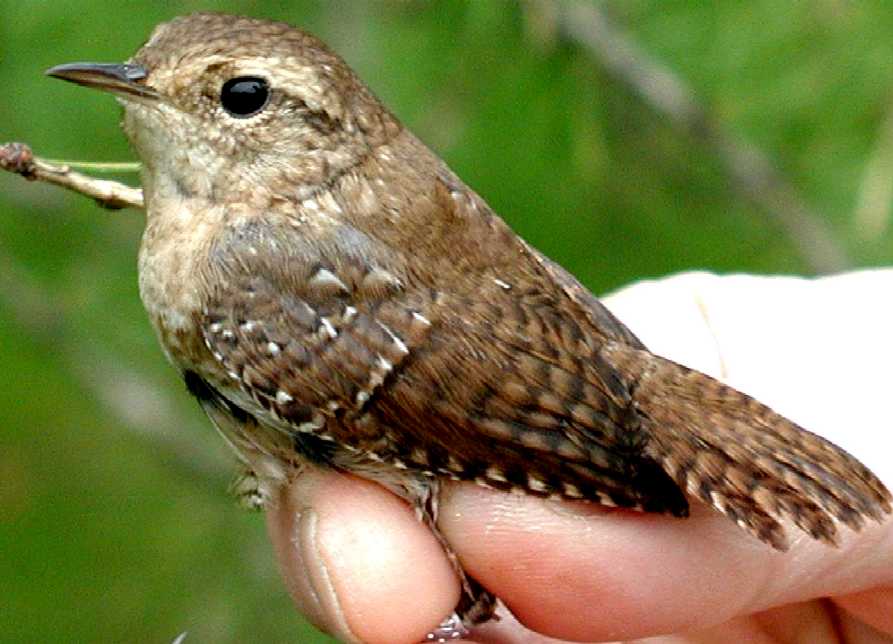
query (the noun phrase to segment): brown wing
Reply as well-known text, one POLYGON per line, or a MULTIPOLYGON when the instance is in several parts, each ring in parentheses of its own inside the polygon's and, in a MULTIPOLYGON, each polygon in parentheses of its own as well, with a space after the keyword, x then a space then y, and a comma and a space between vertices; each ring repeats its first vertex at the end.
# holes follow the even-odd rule
POLYGON ((207 346, 230 380, 215 385, 230 401, 275 428, 325 439, 358 456, 398 468, 474 481, 500 489, 520 488, 534 494, 589 499, 615 505, 684 515, 689 507, 679 488, 644 450, 647 439, 626 387, 579 324, 560 314, 560 294, 512 290, 491 279, 473 298, 405 285, 405 277, 362 259, 333 261, 297 251, 287 268, 253 265, 244 258, 225 265, 226 279, 208 299, 202 323, 207 346))
POLYGON ((332 239, 292 252, 292 260, 255 266, 241 254, 238 262, 226 263, 220 289, 210 296, 203 321, 206 343, 230 379, 228 387, 217 387, 229 400, 278 430, 329 442, 350 456, 428 475, 445 475, 502 489, 519 488, 533 494, 588 499, 616 505, 684 515, 688 507, 682 490, 707 502, 759 538, 782 550, 788 544, 779 518, 786 515, 811 536, 834 544, 837 519, 856 529, 890 511, 890 494, 879 480, 846 452, 784 419, 756 401, 712 379, 650 354, 630 332, 564 271, 527 248, 527 269, 540 275, 521 288, 484 273, 477 275, 471 294, 422 287, 382 263, 351 230, 349 245, 332 239), (321 252, 335 247, 337 262, 321 252))

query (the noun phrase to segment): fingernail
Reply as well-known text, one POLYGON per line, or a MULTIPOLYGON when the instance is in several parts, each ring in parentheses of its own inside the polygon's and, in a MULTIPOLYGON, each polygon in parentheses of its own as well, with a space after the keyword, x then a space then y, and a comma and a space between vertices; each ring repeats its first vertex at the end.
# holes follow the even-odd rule
POLYGON ((301 584, 300 593, 301 598, 305 600, 300 608, 318 627, 325 627, 325 611, 321 602, 319 592, 309 571, 315 565, 325 567, 314 555, 316 549, 316 527, 319 519, 313 510, 308 509, 296 514, 294 530, 290 542, 296 554, 293 574, 301 576, 305 583, 301 584))
POLYGON ((344 641, 358 641, 347 625, 337 592, 334 587, 326 560, 321 551, 318 537, 320 519, 318 513, 310 507, 315 487, 315 482, 311 473, 306 479, 292 485, 280 495, 279 501, 282 505, 272 513, 270 531, 277 549, 287 587, 301 613, 318 628, 344 641))

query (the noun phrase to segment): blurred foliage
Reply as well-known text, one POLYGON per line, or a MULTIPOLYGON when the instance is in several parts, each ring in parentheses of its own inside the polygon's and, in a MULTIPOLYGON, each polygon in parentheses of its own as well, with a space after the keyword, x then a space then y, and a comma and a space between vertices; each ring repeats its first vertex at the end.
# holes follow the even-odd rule
MULTIPOLYGON (((137 299, 135 261, 142 225, 139 213, 102 211, 84 199, 10 176, 0 176, 0 562, 0 639, 5 641, 168 642, 185 630, 191 642, 328 641, 304 624, 292 609, 266 543, 262 516, 239 511, 225 491, 230 456, 163 360, 137 299), (126 431, 130 403, 147 419, 170 396, 175 426, 158 429, 187 442, 186 467, 148 436, 126 431), (103 397, 107 370, 137 374, 160 387, 161 398, 123 387, 124 413, 114 414, 103 397), (188 472, 194 454, 204 456, 211 470, 188 472)), ((157 22, 195 10, 230 11, 285 20, 319 34, 350 62, 380 96, 520 233, 600 293, 639 278, 688 269, 760 272, 810 272, 774 219, 743 199, 711 150, 675 128, 576 44, 563 39, 550 23, 548 4, 446 0, 387 2, 172 1, 135 5, 104 0, 6 0, 0 7, 0 140, 23 140, 47 157, 118 161, 132 157, 117 125, 120 112, 111 98, 46 79, 41 71, 54 64, 79 60, 118 61, 132 54, 157 22)), ((693 87, 702 104, 725 128, 760 147, 809 206, 825 221, 856 266, 891 262, 890 192, 893 185, 893 4, 817 0, 808 3, 618 0, 599 4, 642 48, 693 87)))

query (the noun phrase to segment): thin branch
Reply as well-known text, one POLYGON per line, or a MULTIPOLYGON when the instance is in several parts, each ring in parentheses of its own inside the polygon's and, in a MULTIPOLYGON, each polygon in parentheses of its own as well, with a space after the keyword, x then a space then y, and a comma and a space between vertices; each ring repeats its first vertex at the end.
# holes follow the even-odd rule
POLYGON ((103 173, 134 173, 139 172, 141 168, 141 164, 137 162, 100 162, 78 161, 55 159, 43 159, 43 163, 59 166, 66 166, 72 169, 88 170, 103 173))
POLYGON ((758 147, 725 129, 718 121, 698 100, 693 90, 668 68, 645 52, 632 37, 613 24, 600 8, 590 2, 574 1, 563 2, 558 17, 559 27, 565 37, 582 47, 600 64, 617 78, 631 87, 650 107, 713 151, 722 162, 737 189, 769 215, 784 229, 801 256, 814 271, 821 273, 841 271, 852 264, 827 223, 810 208, 767 156, 758 147))
POLYGON ((34 156, 29 146, 21 143, 7 143, 0 146, 0 168, 20 175, 29 180, 43 181, 65 188, 94 199, 101 206, 111 209, 134 208, 143 210, 144 204, 142 190, 118 182, 94 178, 74 171, 67 165, 58 165, 34 156))

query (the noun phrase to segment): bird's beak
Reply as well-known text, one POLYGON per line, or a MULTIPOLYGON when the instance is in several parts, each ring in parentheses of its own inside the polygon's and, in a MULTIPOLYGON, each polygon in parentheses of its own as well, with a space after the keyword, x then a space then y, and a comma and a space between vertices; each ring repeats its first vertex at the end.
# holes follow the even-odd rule
POLYGON ((140 65, 132 63, 115 64, 103 63, 71 63, 52 67, 46 71, 46 75, 75 83, 81 85, 107 91, 125 98, 133 97, 139 99, 157 100, 160 96, 157 91, 142 82, 149 76, 146 68, 140 65))

